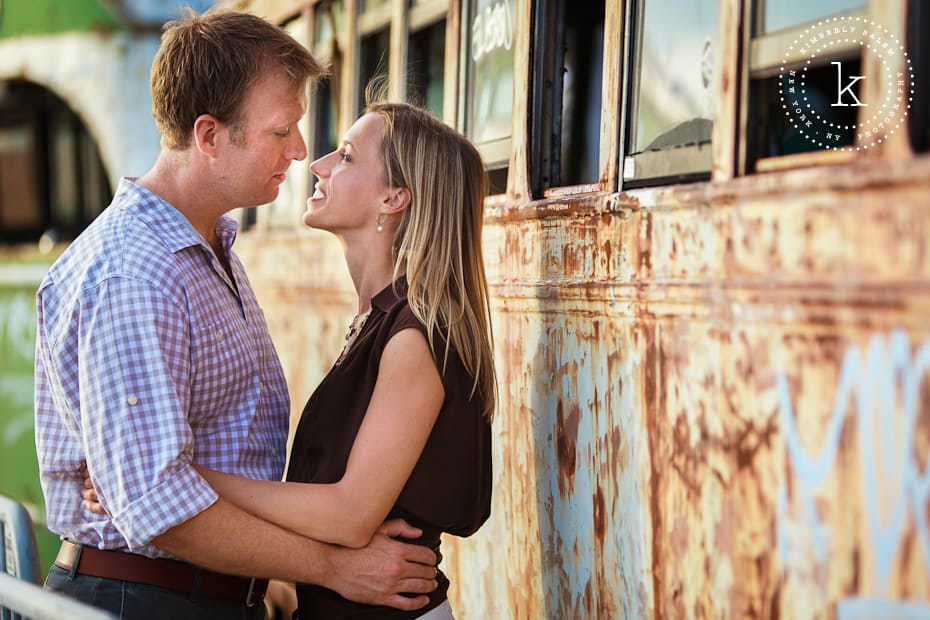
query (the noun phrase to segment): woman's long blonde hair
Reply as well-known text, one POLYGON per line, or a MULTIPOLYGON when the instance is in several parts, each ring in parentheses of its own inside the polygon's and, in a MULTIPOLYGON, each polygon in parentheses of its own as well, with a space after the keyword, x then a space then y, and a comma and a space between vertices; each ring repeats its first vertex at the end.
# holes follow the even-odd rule
POLYGON ((414 315, 426 326, 431 350, 438 362, 441 358, 432 334, 437 327, 446 336, 441 368, 444 374, 451 347, 457 351, 466 369, 474 379, 471 396, 478 392, 483 401, 484 416, 491 421, 495 408, 497 389, 493 360, 493 343, 487 285, 482 250, 483 203, 487 188, 485 172, 479 152, 466 138, 425 111, 406 103, 369 103, 366 111, 380 116, 383 122, 382 148, 387 186, 407 188, 412 202, 404 211, 394 239, 394 260, 395 280, 405 272, 408 285, 408 303, 414 315))

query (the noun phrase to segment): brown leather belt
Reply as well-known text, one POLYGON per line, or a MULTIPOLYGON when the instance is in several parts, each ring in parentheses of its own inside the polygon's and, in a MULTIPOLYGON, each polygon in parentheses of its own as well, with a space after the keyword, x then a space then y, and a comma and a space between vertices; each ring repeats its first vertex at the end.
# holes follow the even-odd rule
POLYGON ((268 584, 267 580, 252 579, 212 572, 184 562, 167 559, 153 559, 136 554, 101 550, 63 540, 54 565, 72 573, 150 585, 207 598, 221 599, 243 603, 249 608, 262 602, 268 584))

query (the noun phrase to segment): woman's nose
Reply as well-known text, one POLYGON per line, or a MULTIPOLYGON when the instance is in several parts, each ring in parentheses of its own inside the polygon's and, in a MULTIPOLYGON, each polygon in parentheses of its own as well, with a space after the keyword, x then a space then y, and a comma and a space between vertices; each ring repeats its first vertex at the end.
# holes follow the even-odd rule
POLYGON ((322 178, 323 177, 328 176, 331 167, 332 156, 337 153, 333 152, 322 157, 312 162, 309 168, 312 173, 318 177, 322 178))

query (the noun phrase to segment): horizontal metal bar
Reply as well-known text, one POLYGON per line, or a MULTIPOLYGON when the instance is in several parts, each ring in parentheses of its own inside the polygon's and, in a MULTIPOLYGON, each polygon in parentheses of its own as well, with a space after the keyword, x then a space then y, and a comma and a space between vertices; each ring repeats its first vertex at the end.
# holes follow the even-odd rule
POLYGON ((114 620, 116 616, 54 592, 47 591, 36 585, 13 577, 0 572, 0 609, 7 609, 34 620, 114 620))
POLYGON ((37 286, 42 280, 50 267, 51 259, 48 263, 42 263, 4 264, 0 265, 0 285, 12 285, 16 286, 25 285, 37 286))
MULTIPOLYGON (((803 38, 806 32, 816 26, 814 21, 783 30, 756 36, 750 44, 749 67, 751 75, 755 79, 777 75, 781 67, 794 68, 801 66, 810 57, 795 43, 803 38)), ((842 58, 851 58, 860 53, 860 46, 855 40, 846 44, 836 44, 829 57, 842 58)), ((867 16, 865 10, 856 10, 836 16, 848 21, 858 18, 865 21, 867 16)), ((829 62, 825 53, 821 58, 821 63, 829 62)))

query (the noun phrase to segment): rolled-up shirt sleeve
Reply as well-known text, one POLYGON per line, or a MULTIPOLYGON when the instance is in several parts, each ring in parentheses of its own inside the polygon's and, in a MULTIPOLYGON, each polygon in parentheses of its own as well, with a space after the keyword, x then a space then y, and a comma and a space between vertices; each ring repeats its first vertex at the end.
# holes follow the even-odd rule
POLYGON ((195 452, 194 437, 189 420, 191 374, 190 319, 184 297, 174 297, 145 281, 123 277, 112 277, 81 293, 78 348, 81 436, 88 469, 104 507, 131 550, 136 551, 148 545, 157 536, 199 514, 217 500, 217 495, 192 467, 195 452))

